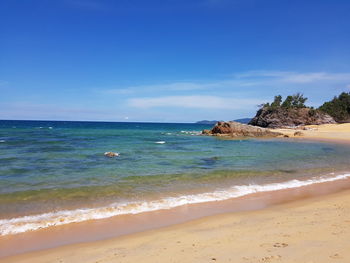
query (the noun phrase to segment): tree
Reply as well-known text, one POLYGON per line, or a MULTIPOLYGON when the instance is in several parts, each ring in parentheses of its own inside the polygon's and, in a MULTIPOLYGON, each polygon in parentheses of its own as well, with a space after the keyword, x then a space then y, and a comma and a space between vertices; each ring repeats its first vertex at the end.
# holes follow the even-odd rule
POLYGON ((282 96, 278 95, 274 97, 274 101, 270 104, 271 103, 264 103, 257 106, 261 109, 263 108, 274 111, 280 108, 290 109, 291 108, 308 108, 305 104, 307 98, 306 98, 300 93, 295 93, 297 94, 287 96, 283 103, 282 102, 282 96))
POLYGON ((274 108, 280 107, 281 105, 282 100, 282 96, 280 95, 274 97, 274 101, 271 103, 271 107, 274 108))
POLYGON ((326 102, 321 106, 318 109, 322 111, 329 114, 331 116, 338 122, 346 122, 350 120, 350 93, 343 92, 338 96, 339 97, 335 96, 332 101, 326 102))
POLYGON ((307 98, 304 97, 303 94, 299 93, 295 93, 297 94, 287 96, 287 97, 283 103, 282 103, 281 107, 286 108, 306 108, 305 101, 306 103, 307 98))
POLYGON ((270 108, 270 103, 266 102, 268 103, 263 103, 258 105, 259 110, 260 109, 265 108, 270 108))
POLYGON ((303 94, 299 93, 292 95, 292 106, 298 108, 304 108, 306 107, 305 103, 307 99, 307 98, 304 97, 303 94))
POLYGON ((292 106, 293 97, 289 95, 289 97, 288 95, 282 104, 281 107, 286 108, 291 108, 292 106))

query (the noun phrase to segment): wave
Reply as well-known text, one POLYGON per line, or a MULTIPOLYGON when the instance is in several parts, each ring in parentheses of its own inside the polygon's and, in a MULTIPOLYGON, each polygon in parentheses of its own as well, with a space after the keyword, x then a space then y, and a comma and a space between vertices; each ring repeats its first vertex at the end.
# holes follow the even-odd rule
POLYGON ((319 183, 330 182, 350 178, 350 174, 344 174, 336 175, 332 174, 327 176, 316 177, 306 180, 292 180, 279 183, 240 185, 233 186, 227 189, 197 194, 163 198, 163 199, 145 202, 145 201, 134 202, 116 203, 104 207, 96 208, 85 208, 73 210, 66 210, 46 213, 9 219, 4 219, 0 220, 0 235, 8 235, 20 233, 28 231, 32 231, 53 226, 57 226, 71 223, 75 223, 90 220, 94 220, 107 218, 120 215, 134 214, 172 208, 184 205, 226 200, 228 199, 240 197, 254 193, 274 191, 301 187, 319 183))
POLYGON ((190 135, 194 136, 197 135, 201 135, 201 131, 185 131, 183 130, 179 132, 182 134, 190 135))

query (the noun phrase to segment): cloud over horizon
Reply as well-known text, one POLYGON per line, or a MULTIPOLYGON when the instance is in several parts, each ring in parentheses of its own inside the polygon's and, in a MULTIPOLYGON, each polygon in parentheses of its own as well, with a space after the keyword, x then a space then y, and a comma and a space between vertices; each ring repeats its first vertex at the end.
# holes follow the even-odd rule
POLYGON ((189 122, 204 119, 232 119, 246 117, 252 117, 255 113, 259 104, 272 100, 275 95, 280 94, 284 97, 301 91, 308 98, 307 105, 318 107, 323 102, 331 99, 343 91, 349 91, 350 83, 350 72, 307 72, 263 70, 239 72, 229 75, 225 78, 213 80, 178 81, 143 85, 122 86, 111 88, 93 88, 82 94, 76 94, 81 103, 77 104, 67 102, 63 105, 56 99, 46 99, 43 105, 44 93, 36 96, 34 101, 25 96, 21 99, 26 103, 20 102, 19 98, 14 101, 0 101, 0 108, 3 108, 0 118, 27 119, 39 119, 96 120, 125 121, 125 116, 129 117, 128 121, 142 121, 189 122))
POLYGON ((207 109, 233 110, 248 109, 260 104, 264 101, 260 99, 244 99, 228 98, 216 96, 202 96, 195 95, 191 96, 175 96, 155 97, 133 98, 128 100, 127 104, 131 107, 142 108, 146 109, 151 108, 178 107, 184 108, 207 109))
POLYGON ((113 88, 109 89, 104 89, 104 92, 110 94, 129 94, 138 93, 141 91, 153 92, 162 91, 177 92, 202 91, 215 89, 215 91, 224 91, 229 88, 234 88, 238 89, 244 87, 251 87, 252 89, 259 86, 263 87, 268 86, 282 88, 281 93, 286 86, 294 85, 297 89, 298 85, 305 90, 307 84, 311 89, 313 85, 324 84, 336 85, 340 88, 344 88, 350 85, 350 72, 335 73, 327 72, 306 72, 284 71, 262 70, 235 73, 230 75, 224 79, 220 80, 192 81, 178 81, 161 84, 144 85, 113 88))

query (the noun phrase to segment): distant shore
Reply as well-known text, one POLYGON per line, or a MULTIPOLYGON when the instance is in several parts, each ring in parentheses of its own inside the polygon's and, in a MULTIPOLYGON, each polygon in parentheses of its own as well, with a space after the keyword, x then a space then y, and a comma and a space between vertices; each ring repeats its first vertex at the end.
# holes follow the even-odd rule
POLYGON ((274 130, 282 133, 290 137, 294 137, 308 139, 338 142, 345 142, 350 143, 350 123, 346 123, 342 124, 335 124, 313 125, 305 126, 305 130, 297 129, 274 129, 274 130), (296 132, 300 132, 299 134, 295 135, 296 132))

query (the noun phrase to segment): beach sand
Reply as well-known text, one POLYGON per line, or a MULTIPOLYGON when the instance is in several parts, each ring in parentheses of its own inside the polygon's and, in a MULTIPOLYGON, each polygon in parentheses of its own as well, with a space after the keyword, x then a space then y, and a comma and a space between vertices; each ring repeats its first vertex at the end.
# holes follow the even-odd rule
POLYGON ((280 132, 291 137, 295 137, 309 139, 324 140, 333 141, 346 142, 350 143, 350 123, 346 123, 342 124, 333 124, 315 125, 311 125, 305 126, 307 130, 289 129, 274 129, 280 132), (293 134, 299 130, 302 134, 296 136, 293 134))
MULTIPOLYGON (((350 262, 350 190, 344 190, 336 193, 294 201, 265 208, 260 210, 230 213, 204 217, 184 223, 95 242, 81 243, 32 252, 1 259, 0 262, 100 262, 209 262, 313 262, 318 263, 327 262, 350 262)), ((307 126, 308 130, 302 130, 303 135, 298 137, 307 139, 330 140, 350 143, 350 124, 338 124, 335 125, 307 126)), ((292 137, 296 129, 283 129, 279 130, 292 137)))

